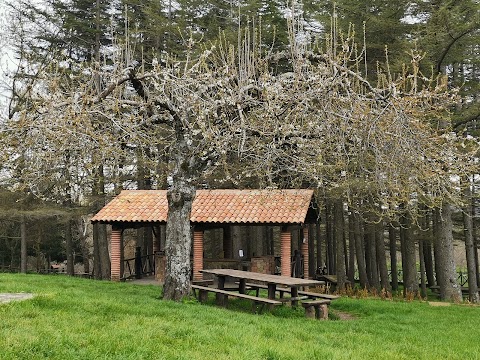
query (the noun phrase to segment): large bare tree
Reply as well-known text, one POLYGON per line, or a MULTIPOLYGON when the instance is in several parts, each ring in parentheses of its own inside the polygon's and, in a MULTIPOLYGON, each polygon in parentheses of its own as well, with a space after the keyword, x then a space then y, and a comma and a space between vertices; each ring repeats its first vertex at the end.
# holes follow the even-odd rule
POLYGON ((133 61, 127 47, 114 49, 110 64, 77 65, 55 62, 39 75, 35 86, 29 90, 28 104, 5 124, 3 140, 9 150, 6 160, 13 161, 18 153, 29 153, 31 165, 24 175, 33 184, 35 169, 45 169, 48 164, 60 162, 58 155, 67 152, 75 158, 80 174, 93 173, 98 165, 108 163, 112 167, 125 165, 126 149, 152 149, 154 163, 141 164, 154 167, 156 161, 168 160, 168 214, 166 247, 167 263, 164 298, 179 300, 190 294, 191 207, 196 189, 211 175, 220 173, 230 184, 237 184, 246 178, 254 178, 263 186, 308 186, 336 193, 351 204, 358 204, 358 199, 368 197, 376 210, 391 214, 398 211, 399 204, 432 203, 443 198, 455 198, 450 176, 463 170, 464 165, 454 147, 455 139, 437 132, 435 124, 438 117, 445 117, 452 98, 440 78, 427 77, 418 72, 418 54, 412 53, 412 67, 396 80, 388 73, 379 73, 375 86, 362 77, 361 58, 351 37, 329 41, 324 52, 311 45, 304 33, 291 22, 291 47, 288 52, 270 53, 255 32, 244 31, 236 47, 221 40, 199 52, 195 43, 186 40, 186 60, 182 61, 166 56, 149 64, 133 61), (20 143, 16 140, 20 133, 24 140, 20 143))

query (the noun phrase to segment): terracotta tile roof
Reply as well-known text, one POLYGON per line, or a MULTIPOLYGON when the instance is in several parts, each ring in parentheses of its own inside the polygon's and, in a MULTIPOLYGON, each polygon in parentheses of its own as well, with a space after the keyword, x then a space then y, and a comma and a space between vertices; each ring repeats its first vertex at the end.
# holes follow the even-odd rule
POLYGON ((191 221, 198 223, 240 223, 244 224, 251 223, 304 223, 313 194, 313 190, 201 190, 197 191, 192 210, 191 221))
MULTIPOLYGON (((227 223, 250 224, 254 223, 297 224, 304 223, 312 200, 313 190, 198 190, 192 206, 191 221, 197 223, 227 223)), ((93 217, 92 222, 166 222, 168 205, 165 190, 124 190, 93 217)))
POLYGON ((91 222, 101 222, 105 223, 118 222, 166 222, 167 216, 168 206, 167 199, 167 190, 124 190, 104 207, 92 218, 91 222))

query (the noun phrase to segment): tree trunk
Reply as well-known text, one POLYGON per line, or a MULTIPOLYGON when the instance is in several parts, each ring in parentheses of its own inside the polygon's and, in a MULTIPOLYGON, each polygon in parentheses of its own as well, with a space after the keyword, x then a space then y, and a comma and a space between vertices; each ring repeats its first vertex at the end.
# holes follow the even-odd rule
POLYGON ((391 284, 393 292, 398 290, 398 279, 397 256, 397 244, 396 231, 394 226, 393 225, 389 225, 389 248, 390 254, 391 276, 391 284))
POLYGON ((380 281, 378 271, 378 267, 376 249, 376 239, 375 224, 368 219, 369 222, 365 224, 366 231, 365 229, 366 237, 365 235, 367 246, 368 259, 370 266, 366 268, 369 270, 369 281, 371 288, 380 291, 380 281))
MULTIPOLYGON (((424 252, 423 253, 425 264, 427 281, 428 287, 434 286, 436 284, 434 274, 434 267, 432 255, 432 241, 430 238, 424 242, 423 247, 424 252)), ((431 234, 431 238, 433 238, 433 233, 431 230, 433 227, 432 220, 431 211, 425 215, 426 223, 426 228, 430 230, 426 233, 431 234)))
POLYGON ((425 263, 427 282, 427 286, 430 287, 435 285, 436 284, 434 274, 434 270, 432 254, 432 245, 430 240, 424 242, 423 247, 424 252, 423 253, 425 263))
POLYGON ((324 263, 322 257, 322 245, 321 238, 322 240, 321 231, 320 220, 317 220, 317 223, 315 224, 316 234, 316 248, 317 254, 316 252, 317 264, 317 270, 324 267, 324 263))
POLYGON ((451 215, 452 211, 450 204, 443 204, 441 212, 437 209, 436 213, 438 229, 435 239, 436 256, 435 260, 438 265, 437 268, 437 281, 440 288, 440 298, 443 300, 459 302, 462 300, 461 290, 457 282, 457 277, 453 253, 453 228, 451 215))
POLYGON ((376 247, 376 252, 377 260, 380 276, 381 288, 391 293, 391 288, 388 274, 388 270, 387 266, 385 245, 384 238, 384 229, 383 222, 376 225, 375 237, 376 247))
POLYGON ((309 235, 308 244, 308 250, 309 256, 308 269, 308 273, 310 278, 315 278, 316 263, 315 252, 315 224, 309 224, 308 227, 308 237, 309 235))
POLYGON ((169 208, 168 210, 166 246, 166 258, 167 264, 163 298, 165 299, 179 301, 189 296, 191 288, 190 281, 190 275, 191 271, 190 266, 191 238, 192 234, 190 220, 192 203, 195 195, 195 186, 184 184, 175 184, 167 191, 168 204, 169 208))
POLYGON ((363 235, 361 231, 361 222, 359 214, 355 212, 354 217, 355 235, 356 239, 355 240, 357 265, 358 269, 360 286, 363 289, 368 288, 369 286, 365 257, 365 247, 363 239, 363 235))
POLYGON ((353 287, 355 283, 355 228, 354 213, 352 212, 351 211, 348 219, 349 235, 349 243, 348 248, 349 260, 348 275, 348 279, 353 287))
POLYGON ((182 120, 174 113, 175 141, 175 146, 172 146, 170 153, 169 167, 171 171, 172 186, 167 190, 168 214, 166 230, 166 246, 165 250, 166 260, 166 270, 163 299, 179 301, 190 296, 191 288, 190 277, 191 271, 190 258, 192 239, 192 230, 190 222, 192 205, 195 195, 195 181, 202 165, 195 161, 195 156, 191 155, 191 140, 186 138, 182 120))
POLYGON ((76 220, 78 221, 77 226, 82 254, 83 263, 84 267, 84 273, 89 274, 90 272, 89 254, 89 250, 87 240, 87 226, 85 220, 82 218, 84 217, 80 217, 76 220))
POLYGON ((426 298, 427 294, 426 283, 426 279, 425 272, 426 274, 425 260, 423 255, 424 253, 424 240, 420 240, 419 243, 419 249, 420 269, 420 281, 421 285, 420 292, 422 298, 426 298))
POLYGON ((334 238, 334 230, 332 226, 331 206, 326 202, 325 210, 326 212, 325 220, 326 224, 326 258, 327 270, 328 274, 334 274, 336 273, 334 261, 334 250, 333 246, 334 238))
POLYGON ((404 231, 403 241, 404 241, 403 247, 404 255, 404 263, 402 264, 403 270, 404 296, 407 296, 408 293, 413 293, 415 297, 419 291, 418 284, 416 264, 416 255, 415 242, 413 238, 413 227, 411 217, 409 213, 404 213, 402 217, 402 227, 404 231))
POLYGON ((343 201, 337 199, 334 204, 334 216, 335 232, 336 252, 337 259, 336 263, 337 267, 337 291, 342 291, 345 289, 346 279, 345 258, 344 237, 344 222, 343 205, 343 201))
POLYGON ((21 273, 26 273, 27 271, 27 235, 26 224, 26 220, 25 216, 22 216, 21 219, 20 227, 21 247, 21 264, 20 269, 21 273))
POLYGON ((440 283, 442 283, 442 278, 441 280, 442 272, 439 268, 439 260, 438 262, 439 257, 436 244, 437 240, 440 235, 440 230, 439 232, 440 224, 439 226, 440 213, 438 209, 434 209, 432 220, 433 226, 433 242, 434 264, 436 282, 436 285, 440 286, 440 283))
POLYGON ((477 285, 480 289, 480 270, 479 261, 478 246, 478 241, 475 241, 474 253, 475 255, 474 261, 475 259, 476 277, 477 285))
POLYGON ((108 246, 106 236, 106 228, 105 224, 94 223, 93 226, 93 266, 94 278, 98 280, 106 279, 110 279, 110 259, 108 250, 108 246))
POLYGON ((465 187, 464 194, 467 205, 463 210, 464 231, 465 239, 466 258, 467 264, 468 277, 469 299, 472 303, 479 303, 479 296, 477 283, 476 278, 476 266, 474 246, 473 233, 472 209, 471 205, 471 197, 470 182, 467 182, 467 186, 465 187))
POLYGON ((474 245, 474 256, 476 275, 477 287, 479 287, 480 289, 480 275, 479 260, 479 256, 478 252, 479 242, 477 236, 476 226, 475 215, 477 211, 475 205, 475 195, 474 190, 475 192, 475 187, 473 187, 472 196, 472 204, 471 202, 472 210, 472 216, 473 214, 472 223, 472 234, 474 245))
MULTIPOLYGON (((111 268, 106 225, 104 224, 95 223, 93 226, 93 247, 94 275, 95 279, 110 279, 111 275, 111 268)), ((105 204, 105 194, 104 173, 103 166, 101 165, 95 170, 95 178, 92 191, 93 203, 93 211, 98 212, 105 204)))
POLYGON ((66 247, 67 269, 67 274, 71 276, 75 275, 74 274, 74 263, 73 244, 72 229, 72 225, 71 220, 68 220, 65 225, 65 237, 66 247))

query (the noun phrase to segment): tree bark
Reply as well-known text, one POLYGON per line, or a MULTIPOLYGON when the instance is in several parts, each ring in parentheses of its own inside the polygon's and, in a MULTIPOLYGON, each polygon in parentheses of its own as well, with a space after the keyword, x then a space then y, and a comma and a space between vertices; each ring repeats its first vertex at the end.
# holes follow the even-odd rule
POLYGON ((79 234, 79 238, 82 254, 83 263, 84 267, 84 273, 89 274, 90 272, 90 265, 89 260, 90 256, 89 251, 87 240, 87 226, 85 221, 83 217, 79 217, 78 219, 77 217, 77 229, 79 234))
POLYGON ((369 222, 365 224, 365 229, 368 259, 370 266, 366 266, 369 272, 369 281, 371 288, 380 291, 380 282, 378 270, 377 256, 376 245, 376 237, 375 224, 368 219, 369 222))
POLYGON ((421 286, 420 289, 420 293, 422 298, 426 298, 427 294, 426 283, 426 273, 425 260, 423 255, 424 253, 424 245, 425 241, 420 239, 419 244, 419 249, 420 269, 420 282, 421 286))
POLYGON ((350 212, 348 219, 349 239, 348 251, 349 257, 349 265, 347 274, 348 279, 353 287, 355 283, 355 242, 356 238, 355 233, 355 228, 354 213, 350 212))
MULTIPOLYGON (((426 274, 428 287, 434 286, 436 284, 434 274, 434 268, 432 254, 432 241, 429 237, 429 239, 423 243, 423 255, 424 257, 426 274)), ((428 212, 425 217, 425 224, 427 229, 429 229, 428 233, 433 239, 433 233, 431 230, 433 226, 431 212, 428 212)))
POLYGON ((24 215, 21 218, 20 228, 21 246, 21 264, 20 269, 21 273, 27 273, 27 236, 26 223, 26 219, 24 215))
POLYGON ((323 269, 324 263, 322 257, 322 245, 321 238, 322 240, 321 231, 320 220, 317 220, 317 223, 315 224, 316 234, 316 248, 317 254, 316 252, 317 266, 317 270, 321 268, 323 269))
POLYGON ((378 267, 380 275, 380 280, 381 288, 391 293, 391 287, 389 279, 388 272, 386 256, 386 252, 384 238, 384 229, 383 222, 381 222, 376 225, 375 238, 376 248, 376 252, 378 267))
POLYGON ((70 218, 66 223, 65 226, 65 237, 66 247, 67 269, 67 274, 71 276, 75 275, 74 274, 74 261, 73 246, 72 225, 70 218))
POLYGON ((190 220, 191 209, 195 194, 195 187, 191 185, 176 183, 167 191, 168 204, 169 208, 168 210, 166 246, 166 258, 167 264, 163 298, 165 299, 179 301, 188 296, 191 290, 190 277, 191 270, 190 265, 191 239, 192 234, 190 220))
POLYGON ((391 276, 391 284, 393 292, 398 290, 398 279, 397 256, 397 240, 395 227, 393 225, 389 225, 389 248, 390 254, 391 276))
POLYGON ((402 264, 403 270, 404 295, 405 297, 408 293, 412 293, 416 296, 419 289, 418 284, 416 262, 416 255, 415 242, 413 238, 413 227, 411 217, 407 212, 402 215, 402 227, 404 231, 403 243, 404 259, 404 263, 402 264))
POLYGON ((308 266, 308 273, 310 278, 314 278, 315 274, 316 267, 315 248, 315 224, 309 224, 308 227, 308 237, 309 235, 308 244, 309 259, 308 266))
POLYGON ((427 286, 430 287, 435 285, 436 284, 434 274, 434 270, 432 254, 432 245, 430 240, 424 242, 423 247, 424 252, 423 253, 425 263, 427 282, 427 286))
POLYGON ((461 290, 457 282, 457 277, 455 264, 453 254, 453 228, 451 215, 452 211, 450 204, 443 204, 441 212, 437 209, 436 214, 437 217, 438 233, 435 239, 436 256, 435 260, 438 265, 437 268, 437 281, 440 288, 440 298, 443 300, 459 302, 462 301, 461 290))
POLYGON ((355 212, 354 217, 355 235, 356 239, 355 240, 357 265, 358 269, 360 285, 362 289, 370 288, 369 287, 368 277, 367 273, 365 255, 365 249, 364 238, 361 229, 362 229, 361 224, 361 220, 359 214, 355 212))
POLYGON ((470 204, 471 204, 471 195, 470 182, 468 181, 464 191, 464 195, 467 205, 463 210, 464 231, 465 241, 466 256, 468 276, 469 300, 473 303, 477 303, 480 301, 479 296, 477 283, 476 278, 476 266, 474 246, 473 233, 472 208, 470 204))
POLYGON ((326 217, 325 215, 326 229, 326 258, 327 270, 328 274, 335 274, 336 272, 335 267, 334 254, 333 242, 334 244, 334 230, 332 226, 331 206, 329 205, 327 200, 325 207, 326 217))
MULTIPOLYGON (((477 236, 475 216, 472 219, 472 234, 474 245, 474 256, 476 275, 477 287, 479 287, 480 289, 480 277, 479 260, 479 256, 478 252, 479 242, 477 236)), ((477 210, 476 209, 475 203, 474 196, 475 187, 473 187, 472 196, 472 201, 471 205, 472 209, 472 215, 475 215, 477 210)))
MULTIPOLYGON (((93 226, 93 252, 94 274, 95 279, 110 279, 111 275, 111 267, 106 225, 105 224, 95 223, 93 226)), ((105 204, 105 193, 104 172, 103 167, 101 164, 95 171, 94 183, 92 188, 93 206, 93 211, 98 212, 105 204)))
POLYGON ((191 289, 190 276, 191 272, 190 259, 192 240, 192 231, 190 221, 192 205, 195 195, 195 184, 198 178, 198 174, 201 170, 201 165, 192 153, 191 140, 187 138, 186 131, 178 114, 173 113, 175 133, 175 144, 170 150, 169 167, 171 171, 172 186, 167 190, 168 210, 166 233, 166 272, 163 299, 180 301, 190 295, 191 289))
POLYGON ((335 232, 336 252, 337 259, 336 263, 337 267, 336 269, 337 279, 337 290, 342 292, 345 288, 346 282, 345 255, 344 240, 344 222, 343 205, 343 201, 337 199, 334 204, 334 216, 335 232))

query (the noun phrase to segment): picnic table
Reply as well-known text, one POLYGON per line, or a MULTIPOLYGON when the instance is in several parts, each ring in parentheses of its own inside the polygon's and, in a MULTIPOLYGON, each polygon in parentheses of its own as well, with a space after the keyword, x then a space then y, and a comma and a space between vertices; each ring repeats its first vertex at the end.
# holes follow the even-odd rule
POLYGON ((276 299, 277 286, 289 287, 291 295, 289 299, 294 307, 295 307, 300 299, 298 292, 298 287, 317 286, 326 284, 322 281, 308 279, 296 278, 285 276, 267 274, 230 269, 205 269, 200 271, 205 274, 211 274, 218 278, 218 289, 222 290, 225 288, 226 278, 230 277, 238 280, 240 294, 245 294, 247 289, 247 281, 253 281, 267 284, 268 298, 273 301, 281 301, 284 299, 276 299))

